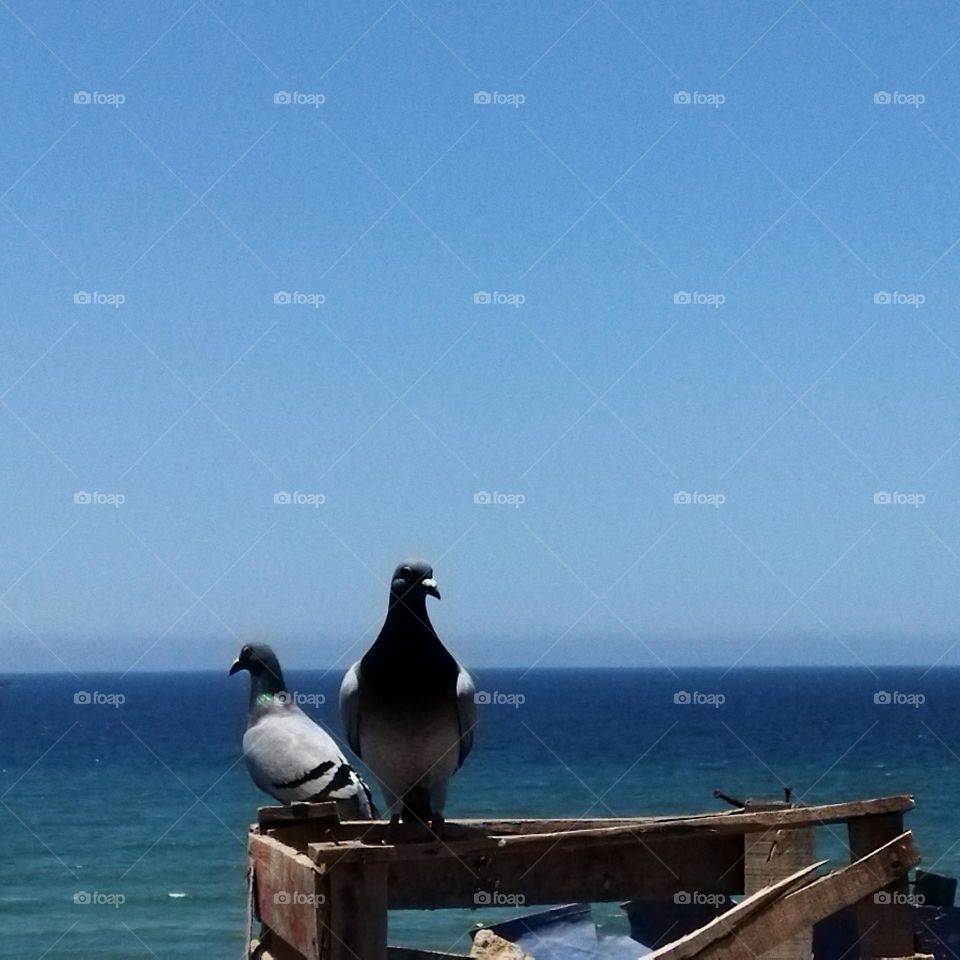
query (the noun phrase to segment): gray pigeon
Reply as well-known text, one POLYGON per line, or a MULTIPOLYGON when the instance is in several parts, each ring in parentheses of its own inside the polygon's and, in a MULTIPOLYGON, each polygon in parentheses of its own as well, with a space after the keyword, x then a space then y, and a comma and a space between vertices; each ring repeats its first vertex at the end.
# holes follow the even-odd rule
POLYGON ((245 644, 229 670, 230 675, 246 669, 251 678, 247 728, 243 740, 244 757, 252 779, 259 788, 284 804, 302 801, 335 801, 340 819, 371 819, 377 816, 369 789, 342 754, 333 739, 295 704, 286 687, 278 660, 272 648, 266 645, 245 644))
POLYGON ((408 561, 397 567, 392 579, 387 616, 378 637, 366 654, 346 672, 340 691, 340 712, 349 745, 367 766, 384 794, 393 826, 400 821, 429 823, 436 834, 441 832, 448 782, 471 750, 476 722, 473 680, 441 643, 426 612, 426 596, 440 597, 431 567, 423 561, 408 561))

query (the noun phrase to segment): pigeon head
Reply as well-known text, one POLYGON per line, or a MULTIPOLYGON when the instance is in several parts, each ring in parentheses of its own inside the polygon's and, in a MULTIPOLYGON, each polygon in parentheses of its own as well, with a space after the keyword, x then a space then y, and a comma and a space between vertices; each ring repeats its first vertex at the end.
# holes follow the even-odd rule
POLYGON ((423 560, 407 560, 398 565, 393 575, 391 585, 391 603, 402 602, 411 605, 424 603, 427 595, 440 599, 440 595, 436 581, 433 577, 433 568, 423 560))
POLYGON ((260 692, 276 693, 285 690, 283 675, 276 655, 270 646, 263 644, 245 644, 229 670, 229 676, 244 670, 250 672, 253 688, 260 692))

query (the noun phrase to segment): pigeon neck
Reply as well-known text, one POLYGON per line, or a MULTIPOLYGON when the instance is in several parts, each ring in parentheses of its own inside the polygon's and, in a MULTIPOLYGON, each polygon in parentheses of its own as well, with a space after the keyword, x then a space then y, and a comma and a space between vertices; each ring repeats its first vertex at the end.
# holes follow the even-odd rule
POLYGON ((251 673, 250 698, 249 704, 251 711, 259 704, 272 699, 275 695, 285 691, 286 687, 282 673, 278 666, 275 671, 267 669, 255 675, 251 673))

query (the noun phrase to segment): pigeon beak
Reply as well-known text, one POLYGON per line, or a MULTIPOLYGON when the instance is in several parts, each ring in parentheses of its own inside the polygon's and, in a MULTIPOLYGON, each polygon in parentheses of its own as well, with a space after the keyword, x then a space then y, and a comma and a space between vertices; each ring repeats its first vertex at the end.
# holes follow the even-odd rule
POLYGON ((441 596, 439 590, 438 591, 436 580, 432 578, 427 578, 422 581, 422 585, 426 593, 440 600, 441 596))
POLYGON ((228 676, 231 676, 245 668, 238 657, 230 667, 229 671, 228 676))

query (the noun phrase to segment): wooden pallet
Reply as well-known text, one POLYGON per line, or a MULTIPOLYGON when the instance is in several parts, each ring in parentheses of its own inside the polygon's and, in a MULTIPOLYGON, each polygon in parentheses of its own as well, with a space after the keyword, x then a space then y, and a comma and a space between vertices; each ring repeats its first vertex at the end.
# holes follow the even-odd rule
MULTIPOLYGON (((268 960, 386 960, 388 910, 476 907, 515 902, 527 907, 575 901, 594 902, 709 894, 759 895, 723 915, 736 929, 713 927, 692 943, 656 954, 668 960, 736 956, 730 937, 758 946, 752 953, 741 947, 739 955, 776 960, 809 960, 812 923, 848 904, 856 903, 862 955, 866 958, 912 957, 914 952, 905 873, 919 860, 910 834, 903 831, 903 814, 915 806, 912 797, 900 796, 807 807, 780 804, 692 816, 575 820, 450 820, 443 842, 424 835, 395 838, 382 822, 340 822, 331 803, 261 808, 249 835, 253 911, 262 924, 260 938, 251 941, 250 956, 268 960), (838 824, 845 824, 853 867, 814 881, 814 828, 838 824)), ((391 958, 438 956, 416 951, 394 951, 391 958)))

